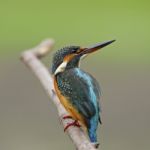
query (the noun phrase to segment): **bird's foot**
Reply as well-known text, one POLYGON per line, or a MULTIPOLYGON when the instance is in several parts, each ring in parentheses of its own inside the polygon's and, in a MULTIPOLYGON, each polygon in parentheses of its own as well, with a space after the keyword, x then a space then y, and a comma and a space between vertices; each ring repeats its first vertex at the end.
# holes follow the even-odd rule
POLYGON ((73 122, 68 124, 64 129, 64 132, 71 126, 81 127, 77 120, 73 121, 73 122))
POLYGON ((64 119, 73 119, 72 116, 67 115, 62 118, 64 119))

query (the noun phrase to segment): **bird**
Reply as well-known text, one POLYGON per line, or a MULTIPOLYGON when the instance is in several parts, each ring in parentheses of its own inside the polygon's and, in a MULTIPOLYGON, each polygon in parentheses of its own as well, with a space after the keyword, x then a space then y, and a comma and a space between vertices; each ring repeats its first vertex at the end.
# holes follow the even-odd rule
POLYGON ((83 58, 92 53, 114 42, 115 40, 105 42, 96 44, 94 46, 88 47, 83 48, 79 46, 67 46, 55 52, 52 61, 51 72, 53 76, 54 83, 54 87, 56 94, 58 97, 61 103, 69 114, 68 116, 64 116, 63 119, 71 118, 75 121, 66 126, 64 130, 66 130, 71 126, 73 126, 82 127, 87 134, 91 143, 98 143, 97 140, 97 130, 99 122, 101 125, 101 119, 100 115, 101 111, 100 99, 101 95, 101 90, 98 82, 92 75, 85 71, 80 68, 80 62, 83 58))

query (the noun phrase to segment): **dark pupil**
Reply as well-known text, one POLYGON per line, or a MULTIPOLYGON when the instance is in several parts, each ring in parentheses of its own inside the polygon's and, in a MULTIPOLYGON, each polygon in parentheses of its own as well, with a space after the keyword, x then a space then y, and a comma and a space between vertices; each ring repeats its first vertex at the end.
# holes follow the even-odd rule
POLYGON ((74 48, 73 51, 74 54, 78 49, 79 48, 74 48))

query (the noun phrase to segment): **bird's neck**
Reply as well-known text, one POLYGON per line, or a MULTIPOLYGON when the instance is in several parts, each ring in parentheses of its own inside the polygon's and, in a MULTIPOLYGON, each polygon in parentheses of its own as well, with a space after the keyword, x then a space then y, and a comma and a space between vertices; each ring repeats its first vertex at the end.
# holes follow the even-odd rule
POLYGON ((64 71, 59 73, 54 76, 56 77, 60 77, 64 75, 70 71, 74 69, 80 69, 78 66, 74 67, 70 67, 72 66, 68 67, 64 70, 64 71))
POLYGON ((56 74, 54 75, 60 74, 67 71, 71 69, 78 68, 79 68, 79 64, 80 58, 77 58, 73 59, 69 62, 61 62, 63 63, 59 65, 57 69, 56 69, 54 74, 56 74))
POLYGON ((79 66, 79 59, 73 59, 72 61, 68 62, 66 67, 65 70, 76 68, 80 67, 79 66))

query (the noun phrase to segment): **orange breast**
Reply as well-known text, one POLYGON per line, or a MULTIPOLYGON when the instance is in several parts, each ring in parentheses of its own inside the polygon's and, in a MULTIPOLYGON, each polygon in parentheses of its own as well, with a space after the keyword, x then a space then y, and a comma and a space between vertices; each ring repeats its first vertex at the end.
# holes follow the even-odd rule
POLYGON ((71 117, 75 120, 78 120, 85 129, 85 131, 87 127, 86 126, 85 120, 84 119, 81 115, 80 113, 79 115, 79 113, 72 105, 69 101, 69 98, 66 97, 62 95, 59 89, 58 88, 57 82, 55 76, 54 79, 54 85, 56 93, 61 103, 69 113, 71 117))

